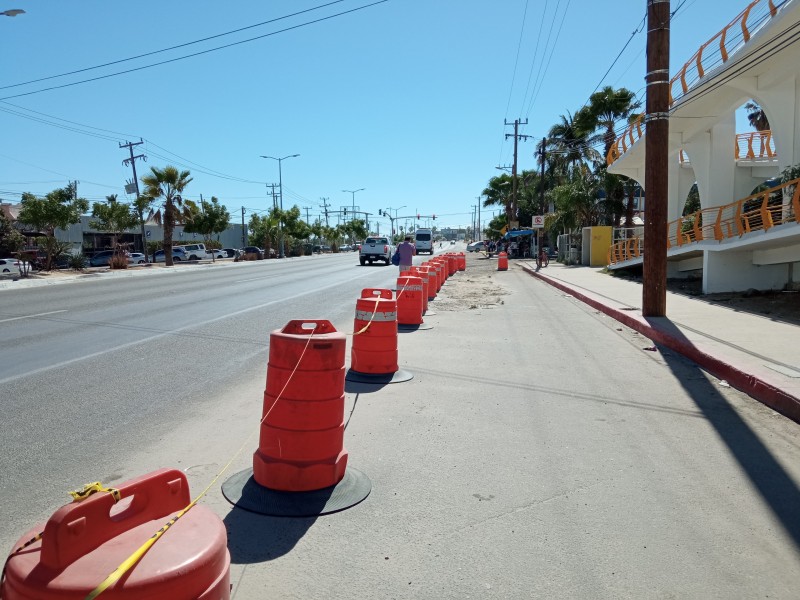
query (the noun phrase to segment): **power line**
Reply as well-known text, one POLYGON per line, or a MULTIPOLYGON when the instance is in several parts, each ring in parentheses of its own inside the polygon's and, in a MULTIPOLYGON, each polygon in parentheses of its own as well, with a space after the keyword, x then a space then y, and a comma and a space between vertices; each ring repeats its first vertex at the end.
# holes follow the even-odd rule
MULTIPOLYGON (((108 141, 115 141, 121 144, 123 139, 134 137, 142 137, 125 134, 80 123, 14 105, 6 102, 1 102, 23 110, 31 112, 46 118, 34 117, 21 112, 9 110, 0 106, 0 111, 43 124, 80 134, 108 141), (90 129, 118 134, 122 137, 114 137, 83 130, 90 129), (51 120, 66 122, 75 127, 65 126, 51 120)), ((245 183, 261 184, 265 182, 247 179, 223 173, 196 163, 177 154, 165 148, 146 138, 142 138, 149 146, 153 146, 174 157, 165 156, 149 149, 150 154, 165 161, 174 163, 207 175, 223 179, 245 183)))
POLYGON ((547 63, 539 78, 538 86, 535 90, 535 94, 531 99, 526 116, 529 115, 538 96, 543 86, 545 78, 559 39, 571 1, 572 0, 567 0, 567 3, 554 41, 547 59, 547 63))
POLYGON ((269 20, 211 36, 173 46, 166 48, 145 53, 134 56, 80 69, 18 83, 0 86, 0 90, 12 88, 40 82, 85 72, 134 60, 185 47, 251 29, 259 27, 323 8, 345 1, 346 0, 333 0, 331 2, 269 20))
POLYGON ((640 24, 633 32, 621 50, 590 95, 595 93, 600 87, 605 79, 616 64, 635 36, 641 32, 646 22, 647 15, 646 12, 640 24))
MULTIPOLYGON (((538 54, 539 44, 542 37, 542 31, 544 24, 548 6, 550 0, 545 0, 545 4, 540 23, 540 28, 538 34, 535 48, 525 92, 523 96, 521 109, 524 109, 527 99, 531 81, 536 64, 536 59, 538 54)), ((545 50, 543 50, 541 64, 543 61, 545 50)), ((553 20, 553 24, 555 21, 555 13, 554 11, 553 20)), ((555 8, 557 13, 558 4, 555 8)), ((549 41, 549 34, 548 36, 548 43, 549 41)), ((560 5, 560 0, 558 0, 558 1, 560 5)), ((551 26, 551 32, 552 30, 552 24, 551 26)))
POLYGON ((147 69, 202 55, 287 32, 349 14, 387 2, 390 0, 377 0, 371 3, 345 11, 265 34, 186 55, 138 67, 60 85, 52 86, 28 92, 2 97, 0 101, 4 101, 9 99, 37 94, 42 92, 69 87, 81 84, 100 80, 147 69))

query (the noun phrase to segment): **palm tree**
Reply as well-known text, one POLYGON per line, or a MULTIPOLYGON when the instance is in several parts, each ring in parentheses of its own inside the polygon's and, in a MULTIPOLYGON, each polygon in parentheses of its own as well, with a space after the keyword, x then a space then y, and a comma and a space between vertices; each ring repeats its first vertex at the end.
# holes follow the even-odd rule
POLYGON ((586 162, 592 163, 600 159, 599 152, 589 145, 588 134, 592 132, 581 129, 572 114, 568 112, 566 116, 560 115, 561 122, 551 127, 548 136, 548 145, 552 151, 559 155, 566 164, 574 168, 586 162))
POLYGON ((182 194, 186 187, 192 180, 189 170, 180 171, 175 167, 170 165, 163 168, 151 167, 151 174, 145 176, 140 179, 145 186, 143 195, 155 199, 163 198, 163 221, 164 237, 163 244, 166 266, 173 266, 172 252, 173 244, 173 235, 175 223, 181 219, 182 214, 180 210, 183 204, 182 194))
MULTIPOLYGON (((619 121, 629 121, 641 104, 636 101, 634 93, 625 88, 615 89, 610 86, 606 86, 601 90, 591 95, 588 104, 578 111, 574 119, 579 129, 588 133, 594 132, 596 140, 602 140, 604 145, 603 156, 607 156, 617 137, 616 126, 619 121)), ((598 173, 599 178, 605 182, 604 186, 606 194, 605 204, 607 208, 607 213, 615 226, 619 225, 620 218, 623 213, 632 213, 632 199, 628 198, 629 208, 624 208, 624 184, 626 177, 598 173)), ((601 164, 598 170, 606 171, 606 164, 601 164)))
POLYGON ((750 125, 758 131, 766 131, 770 130, 770 125, 766 114, 759 104, 753 101, 749 101, 744 107, 747 111, 747 117, 750 125))
POLYGON ((501 175, 491 178, 487 187, 480 194, 486 197, 483 203, 483 207, 486 208, 495 205, 506 207, 508 201, 512 192, 512 176, 506 173, 501 174, 501 175))
POLYGON ((553 200, 556 210, 555 217, 550 217, 565 229, 570 230, 578 229, 589 226, 597 225, 600 218, 600 207, 596 202, 598 187, 598 181, 595 175, 578 170, 572 173, 568 182, 556 187, 548 192, 549 197, 553 200))
POLYGON ((587 135, 599 132, 600 139, 604 141, 604 151, 603 156, 607 155, 617 136, 615 129, 619 120, 626 120, 640 106, 640 102, 634 100, 636 94, 625 88, 615 89, 610 86, 606 87, 590 96, 588 104, 579 110, 574 119, 576 128, 587 135))

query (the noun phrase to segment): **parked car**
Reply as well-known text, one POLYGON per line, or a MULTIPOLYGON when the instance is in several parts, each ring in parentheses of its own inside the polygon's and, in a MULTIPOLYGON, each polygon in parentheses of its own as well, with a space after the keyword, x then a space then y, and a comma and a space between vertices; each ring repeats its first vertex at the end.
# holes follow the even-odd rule
POLYGON ((216 259, 217 258, 226 258, 228 257, 227 253, 222 250, 218 249, 209 249, 207 251, 210 256, 216 259))
POLYGON ((0 272, 4 274, 14 274, 19 275, 21 263, 18 259, 14 258, 5 258, 0 260, 0 272))
POLYGON ((263 260, 265 256, 265 251, 259 247, 253 246, 246 246, 241 250, 243 255, 252 254, 256 255, 258 260, 263 260))
POLYGON ((331 251, 331 247, 326 245, 315 245, 313 248, 313 252, 316 253, 330 253, 331 251))
POLYGON ((130 253, 128 261, 129 264, 145 264, 146 262, 145 255, 142 253, 130 253))
POLYGON ((231 258, 235 258, 239 253, 240 252, 236 249, 232 248, 223 248, 222 251, 226 256, 224 257, 231 258))
POLYGON ((342 252, 347 252, 352 251, 352 247, 350 245, 346 244, 341 246, 340 245, 339 251, 342 252))
POLYGON ((466 248, 468 252, 477 252, 481 251, 485 249, 485 241, 476 241, 468 244, 466 248))
MULTIPOLYGON (((108 266, 112 257, 117 253, 113 250, 106 250, 104 251, 100 251, 94 254, 89 260, 89 266, 92 267, 108 266)), ((130 253, 126 251, 122 251, 120 254, 126 256, 128 260, 128 264, 131 264, 130 253)))
MULTIPOLYGON (((183 248, 173 247, 172 254, 173 262, 179 262, 188 260, 188 256, 183 248)), ((154 262, 165 262, 165 251, 162 249, 156 251, 154 255, 154 262)))

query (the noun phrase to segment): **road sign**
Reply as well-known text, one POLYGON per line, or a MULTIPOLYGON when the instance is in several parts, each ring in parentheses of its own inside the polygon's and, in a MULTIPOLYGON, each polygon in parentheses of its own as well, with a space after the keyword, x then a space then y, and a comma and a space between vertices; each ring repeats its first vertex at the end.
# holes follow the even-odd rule
POLYGON ((544 226, 544 216, 539 215, 540 216, 536 216, 536 215, 532 217, 532 228, 536 229, 545 227, 544 226))

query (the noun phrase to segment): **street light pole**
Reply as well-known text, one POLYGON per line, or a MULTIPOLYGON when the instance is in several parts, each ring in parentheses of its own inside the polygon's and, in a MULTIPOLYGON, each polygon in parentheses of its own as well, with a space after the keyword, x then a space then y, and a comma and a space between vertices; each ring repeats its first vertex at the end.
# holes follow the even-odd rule
POLYGON ((342 192, 347 193, 351 193, 352 195, 352 211, 354 215, 355 213, 355 208, 354 197, 356 192, 363 191, 365 190, 365 188, 361 188, 357 190, 342 190, 342 192))
POLYGON ((282 225, 283 208, 282 197, 282 161, 288 158, 299 157, 299 154, 295 154, 279 158, 261 155, 262 158, 268 158, 277 161, 279 166, 279 194, 281 214, 279 218, 279 241, 280 245, 279 252, 279 258, 285 258, 284 249, 284 239, 282 225))
MULTIPOLYGON (((361 191, 365 190, 365 188, 361 188, 357 190, 342 190, 342 192, 347 193, 351 193, 352 195, 352 207, 351 211, 353 216, 351 220, 356 218, 355 217, 355 204, 354 199, 355 193, 361 191)), ((352 233, 351 235, 351 243, 354 243, 355 239, 352 239, 352 233)))

